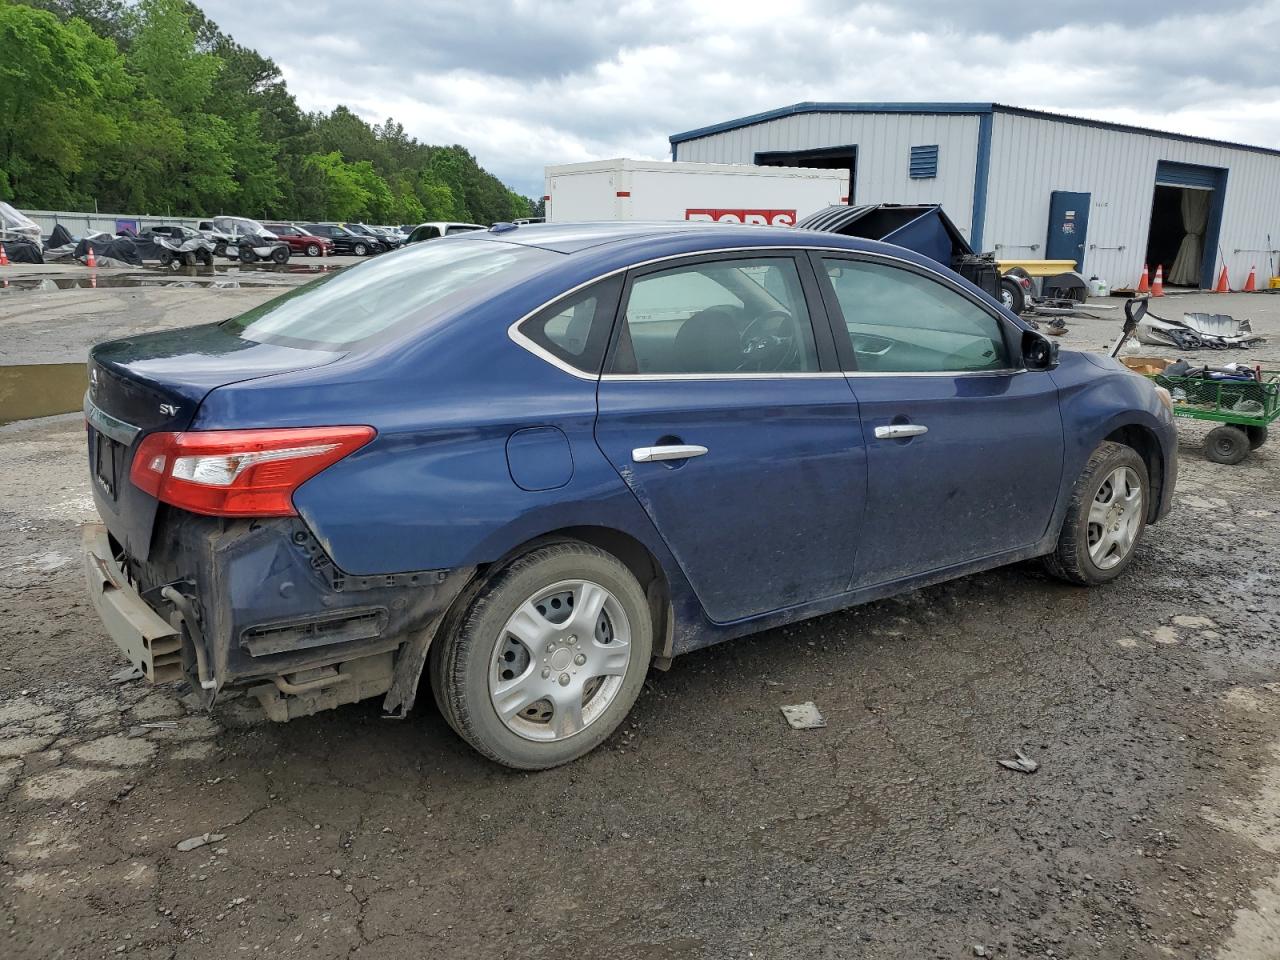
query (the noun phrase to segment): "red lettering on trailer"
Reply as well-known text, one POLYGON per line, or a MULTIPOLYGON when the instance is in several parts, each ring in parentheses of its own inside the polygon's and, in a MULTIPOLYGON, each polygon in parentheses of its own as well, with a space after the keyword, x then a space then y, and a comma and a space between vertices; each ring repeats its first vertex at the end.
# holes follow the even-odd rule
POLYGON ((630 191, 617 191, 615 195, 619 198, 629 198, 631 195, 630 191))
POLYGON ((756 225, 793 226, 797 220, 796 209, 786 210, 780 209, 688 208, 686 212, 686 221, 707 221, 727 223, 740 223, 756 225))

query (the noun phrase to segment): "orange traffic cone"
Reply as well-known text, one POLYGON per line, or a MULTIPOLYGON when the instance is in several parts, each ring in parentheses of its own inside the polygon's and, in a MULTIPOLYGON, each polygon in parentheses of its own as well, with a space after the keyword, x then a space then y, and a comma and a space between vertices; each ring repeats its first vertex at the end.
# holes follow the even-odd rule
POLYGON ((10 264, 3 244, 0 244, 0 266, 6 266, 10 264))
POLYGON ((1217 285, 1214 291, 1216 293, 1226 293, 1230 292, 1228 273, 1226 265, 1224 263, 1219 277, 1217 285))
POLYGON ((91 245, 88 248, 88 253, 86 261, 86 266, 90 268, 96 268, 96 261, 93 249, 91 245))
POLYGON ((1256 265, 1251 265, 1250 271, 1247 278, 1246 283, 1243 288, 1243 292, 1256 292, 1256 265))
POLYGON ((1144 265, 1141 278, 1136 291, 1138 293, 1150 293, 1149 276, 1149 268, 1147 264, 1144 265))
POLYGON ((1163 278, 1162 265, 1158 265, 1154 280, 1152 284, 1150 294, 1152 298, 1164 296, 1163 283, 1163 278))

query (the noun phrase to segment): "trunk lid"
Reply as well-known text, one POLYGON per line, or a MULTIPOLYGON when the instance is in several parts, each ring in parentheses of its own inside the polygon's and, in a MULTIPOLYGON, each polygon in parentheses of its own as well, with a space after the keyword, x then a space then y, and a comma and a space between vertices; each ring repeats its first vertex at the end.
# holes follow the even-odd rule
POLYGON ((131 557, 144 562, 148 555, 159 501, 133 486, 128 478, 133 456, 144 436, 157 431, 183 431, 190 427, 204 398, 219 386, 320 365, 336 360, 341 354, 246 340, 230 333, 217 323, 203 326, 131 337, 98 345, 89 354, 89 387, 85 404, 91 485, 99 513, 111 533, 131 557))

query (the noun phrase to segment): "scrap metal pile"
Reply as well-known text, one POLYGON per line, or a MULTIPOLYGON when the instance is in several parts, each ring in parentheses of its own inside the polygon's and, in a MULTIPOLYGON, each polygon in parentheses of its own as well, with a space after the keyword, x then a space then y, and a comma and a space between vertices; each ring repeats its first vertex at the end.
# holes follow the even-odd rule
POLYGON ((1182 350, 1244 348, 1265 342, 1264 338, 1253 333, 1249 320, 1236 320, 1229 315, 1202 313, 1184 313, 1182 321, 1165 319, 1148 313, 1139 323, 1135 333, 1141 343, 1160 346, 1171 346, 1182 350))

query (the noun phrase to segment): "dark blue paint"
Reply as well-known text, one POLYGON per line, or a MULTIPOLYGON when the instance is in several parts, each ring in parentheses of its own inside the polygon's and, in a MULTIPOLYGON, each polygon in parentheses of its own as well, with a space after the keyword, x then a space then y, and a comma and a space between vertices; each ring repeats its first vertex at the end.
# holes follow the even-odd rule
POLYGON ((975 167, 975 177, 970 237, 970 244, 974 251, 979 253, 983 252, 983 246, 991 154, 993 119, 992 113, 987 112, 979 115, 979 131, 975 167))
POLYGON ((513 433, 507 440, 506 449, 509 470, 513 482, 522 489, 532 492, 556 489, 568 483, 573 476, 573 459, 568 439, 560 429, 548 426, 524 428, 513 433))
POLYGON ((872 586, 1040 542, 1047 532, 1056 503, 1053 494, 1062 472, 1063 440, 1056 385, 1045 371, 958 377, 851 377, 850 384, 860 404, 870 480, 862 547, 853 586, 872 586), (874 427, 909 422, 926 426, 929 433, 907 439, 888 441, 874 439, 874 427))
POLYGON ((1045 256, 1050 260, 1074 260, 1077 271, 1083 271, 1084 265, 1091 198, 1089 193, 1065 191, 1052 191, 1050 199, 1050 207, 1045 256))
MULTIPOLYGON (((674 617, 674 653, 1048 551, 1055 541, 1070 488, 1095 445, 1119 426, 1137 425, 1154 433, 1167 463, 1174 463, 1175 429, 1148 382, 1110 361, 1066 352, 1058 371, 990 377, 842 377, 759 380, 599 380, 573 377, 520 347, 506 335, 511 322, 583 282, 643 261, 724 248, 783 249, 818 247, 886 253, 963 283, 935 262, 899 247, 805 230, 682 224, 596 224, 533 227, 442 242, 530 244, 561 253, 548 268, 421 328, 340 356, 254 345, 235 348, 199 331, 188 354, 175 350, 169 335, 133 338, 93 351, 121 381, 144 369, 158 395, 201 399, 192 430, 361 423, 377 428, 375 440, 303 485, 294 496, 302 521, 338 570, 349 577, 470 568, 498 561, 533 539, 569 529, 598 528, 626 535, 646 548, 662 572, 674 617), (678 467, 631 463, 630 450, 668 436, 704 444, 712 452, 678 467), (930 435, 904 444, 867 441, 876 424, 903 416, 929 422, 930 435), (161 376, 158 355, 174 358, 161 376)), ((132 501, 115 515, 97 498, 112 532, 129 527, 132 501)), ((1001 314, 1014 341, 1026 327, 1012 315, 1001 314)), ((821 303, 812 303, 817 324, 827 322, 821 303)))
POLYGON ((726 622, 837 594, 847 589, 860 536, 866 485, 866 458, 858 425, 858 408, 842 377, 789 380, 602 381, 596 435, 601 448, 651 517, 712 620, 726 622), (707 455, 680 462, 633 463, 632 449, 664 443, 693 443, 708 447, 707 455))

